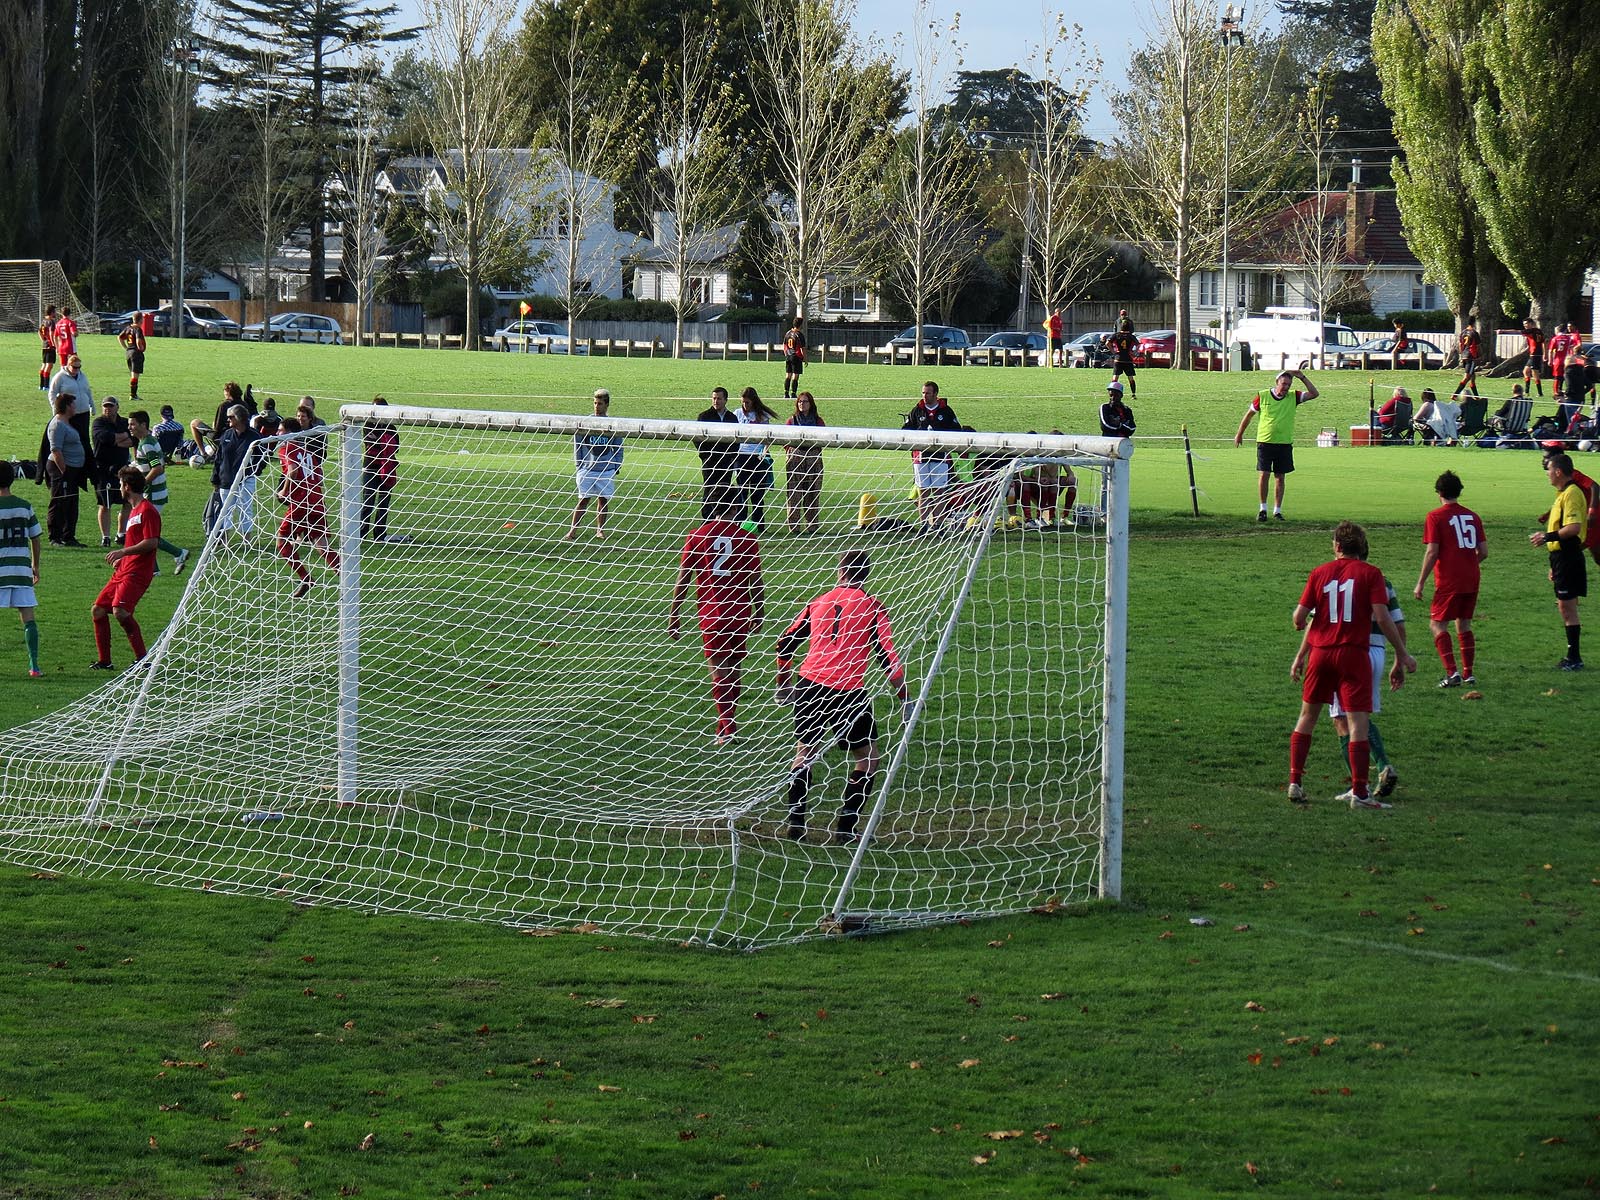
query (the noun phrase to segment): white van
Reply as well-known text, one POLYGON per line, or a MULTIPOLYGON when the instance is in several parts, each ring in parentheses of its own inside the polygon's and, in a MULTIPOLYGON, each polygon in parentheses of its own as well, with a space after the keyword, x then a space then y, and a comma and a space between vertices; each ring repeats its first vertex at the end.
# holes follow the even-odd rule
POLYGON ((1344 324, 1317 321, 1315 310, 1307 307, 1274 306, 1266 308, 1263 316, 1242 318, 1230 332, 1230 346, 1242 342, 1248 344, 1254 356, 1256 369, 1277 371, 1283 369, 1308 369, 1312 367, 1337 367, 1346 354, 1355 355, 1358 341, 1352 329, 1344 324))

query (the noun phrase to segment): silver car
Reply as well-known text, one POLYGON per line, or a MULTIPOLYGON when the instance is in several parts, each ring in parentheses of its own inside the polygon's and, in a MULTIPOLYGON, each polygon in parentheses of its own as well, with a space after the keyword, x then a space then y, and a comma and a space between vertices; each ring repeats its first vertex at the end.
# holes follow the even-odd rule
POLYGON ((512 322, 493 333, 493 340, 497 349, 506 352, 516 352, 587 355, 588 347, 580 342, 575 351, 563 326, 557 322, 546 320, 524 319, 512 322))
POLYGON ((318 314, 291 312, 276 313, 267 323, 257 323, 246 326, 240 335, 243 340, 278 342, 304 342, 343 345, 342 327, 335 319, 318 314))

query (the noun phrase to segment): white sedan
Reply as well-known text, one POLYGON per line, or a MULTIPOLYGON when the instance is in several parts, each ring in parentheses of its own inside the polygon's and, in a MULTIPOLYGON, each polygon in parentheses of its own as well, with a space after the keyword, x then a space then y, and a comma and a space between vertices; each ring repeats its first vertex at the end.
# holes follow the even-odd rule
POLYGON ((277 342, 299 342, 343 344, 342 328, 335 319, 323 315, 293 312, 283 312, 274 315, 269 322, 247 325, 241 332, 242 340, 277 342))
POLYGON ((579 344, 574 352, 564 326, 552 321, 527 319, 512 322, 493 333, 493 340, 497 349, 506 352, 518 352, 586 355, 589 351, 587 345, 579 344))

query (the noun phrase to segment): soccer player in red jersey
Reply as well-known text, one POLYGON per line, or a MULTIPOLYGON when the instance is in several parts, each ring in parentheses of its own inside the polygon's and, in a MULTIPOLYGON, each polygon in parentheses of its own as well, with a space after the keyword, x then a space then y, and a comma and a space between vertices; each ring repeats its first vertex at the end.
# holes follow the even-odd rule
MULTIPOLYGON (((298 545, 305 544, 316 549, 333 572, 339 573, 340 560, 330 547, 319 457, 314 446, 305 440, 289 440, 279 447, 278 454, 281 471, 281 481, 276 496, 288 506, 277 533, 276 546, 278 554, 290 562, 299 581, 293 593, 295 599, 306 597, 312 585, 312 576, 299 557, 298 545)), ((301 432, 301 425, 295 417, 282 421, 282 433, 289 434, 301 432)))
POLYGON ((1320 709, 1336 696, 1349 724, 1351 789, 1337 797, 1354 808, 1383 808, 1388 806, 1368 793, 1370 758, 1368 727, 1372 705, 1372 666, 1368 642, 1374 623, 1396 649, 1397 659, 1390 673, 1391 690, 1397 690, 1417 665, 1390 616, 1382 571, 1366 561, 1367 541, 1363 527, 1345 520, 1333 532, 1334 559, 1312 571, 1292 617, 1295 630, 1310 629, 1291 665, 1290 678, 1298 682, 1304 674, 1301 710, 1291 737, 1289 799, 1304 804, 1303 775, 1320 709))
POLYGON ((712 695, 717 717, 715 741, 718 746, 726 745, 737 733, 737 708, 742 690, 741 665, 748 651, 748 638, 759 632, 764 619, 764 587, 757 539, 738 523, 742 506, 736 497, 718 496, 708 518, 685 538, 669 612, 668 635, 675 641, 681 637, 680 613, 692 578, 695 583, 702 644, 711 677, 712 695))
POLYGON ((160 511, 145 498, 146 482, 143 472, 135 466, 124 466, 118 473, 123 502, 131 509, 125 527, 125 546, 110 549, 105 560, 114 567, 111 578, 99 594, 92 609, 97 658, 90 666, 96 670, 112 670, 109 617, 114 615, 126 634, 136 662, 145 656, 146 647, 134 610, 153 578, 161 535, 160 511))
POLYGON ((39 390, 48 390, 53 368, 57 360, 54 339, 54 329, 57 319, 56 307, 52 304, 48 306, 37 331, 42 343, 42 362, 40 373, 39 390))
POLYGON ((1428 573, 1433 571, 1435 592, 1430 608, 1430 630, 1445 673, 1438 687, 1447 688, 1474 683, 1475 636, 1471 628, 1480 580, 1480 565, 1487 555, 1485 535, 1479 515, 1458 503, 1464 485, 1455 473, 1447 470, 1436 479, 1435 488, 1442 505, 1426 514, 1424 537, 1425 552, 1413 595, 1422 600, 1428 573), (1459 672, 1450 632, 1451 621, 1460 642, 1461 660, 1459 672))
POLYGON ((59 362, 64 365, 76 352, 76 337, 79 331, 76 322, 72 319, 70 309, 64 307, 61 314, 52 331, 52 335, 59 362))
POLYGON ((833 840, 844 843, 856 840, 855 828, 878 768, 877 729, 870 696, 862 684, 873 659, 884 670, 904 708, 908 705, 904 668, 894 647, 889 617, 883 604, 864 590, 871 568, 870 556, 863 548, 845 552, 840 560, 836 587, 810 601, 779 638, 777 649, 777 700, 782 705, 793 704, 797 743, 789 791, 788 837, 799 841, 805 834, 807 797, 814 763, 829 742, 839 735, 854 754, 854 768, 848 777, 833 840), (796 686, 790 686, 793 654, 802 641, 809 643, 796 686))

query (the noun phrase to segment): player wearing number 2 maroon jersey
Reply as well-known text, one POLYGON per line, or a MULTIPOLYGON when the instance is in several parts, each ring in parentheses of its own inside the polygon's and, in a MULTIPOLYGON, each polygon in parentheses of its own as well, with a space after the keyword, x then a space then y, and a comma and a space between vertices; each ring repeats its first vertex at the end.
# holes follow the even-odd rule
POLYGON ((764 619, 764 591, 757 538, 738 524, 739 505, 719 497, 707 520, 686 537, 669 612, 668 635, 675 641, 681 636, 680 610, 686 598, 691 577, 695 582, 701 638, 711 677, 713 702, 717 713, 716 745, 725 745, 737 733, 737 708, 741 691, 741 669, 750 636, 759 632, 764 619))
POLYGON ((1443 504, 1426 515, 1424 536, 1425 552, 1413 596, 1422 600, 1427 575, 1432 571, 1436 590, 1430 609, 1430 631, 1446 675, 1438 686, 1448 688, 1474 683, 1475 636, 1471 627, 1480 581, 1480 564, 1487 555, 1485 536, 1479 515, 1457 503, 1464 487, 1453 471, 1446 471, 1436 480, 1435 490, 1443 504), (1453 620, 1462 651, 1459 671, 1448 625, 1453 620))
POLYGON ((1310 630, 1290 667, 1291 680, 1304 679, 1301 711, 1291 738, 1289 799, 1304 804, 1303 774, 1320 708, 1336 697, 1349 722, 1351 789, 1335 799, 1347 801, 1352 808, 1382 808, 1388 805, 1368 795, 1369 754, 1368 727, 1372 705, 1372 668, 1368 642, 1375 623, 1398 652, 1390 676, 1391 689, 1399 689, 1406 673, 1415 671, 1417 663, 1405 650, 1404 641, 1389 614, 1383 573, 1366 561, 1367 541, 1363 527, 1345 520, 1333 532, 1334 559, 1312 571, 1292 617, 1295 630, 1310 630))

